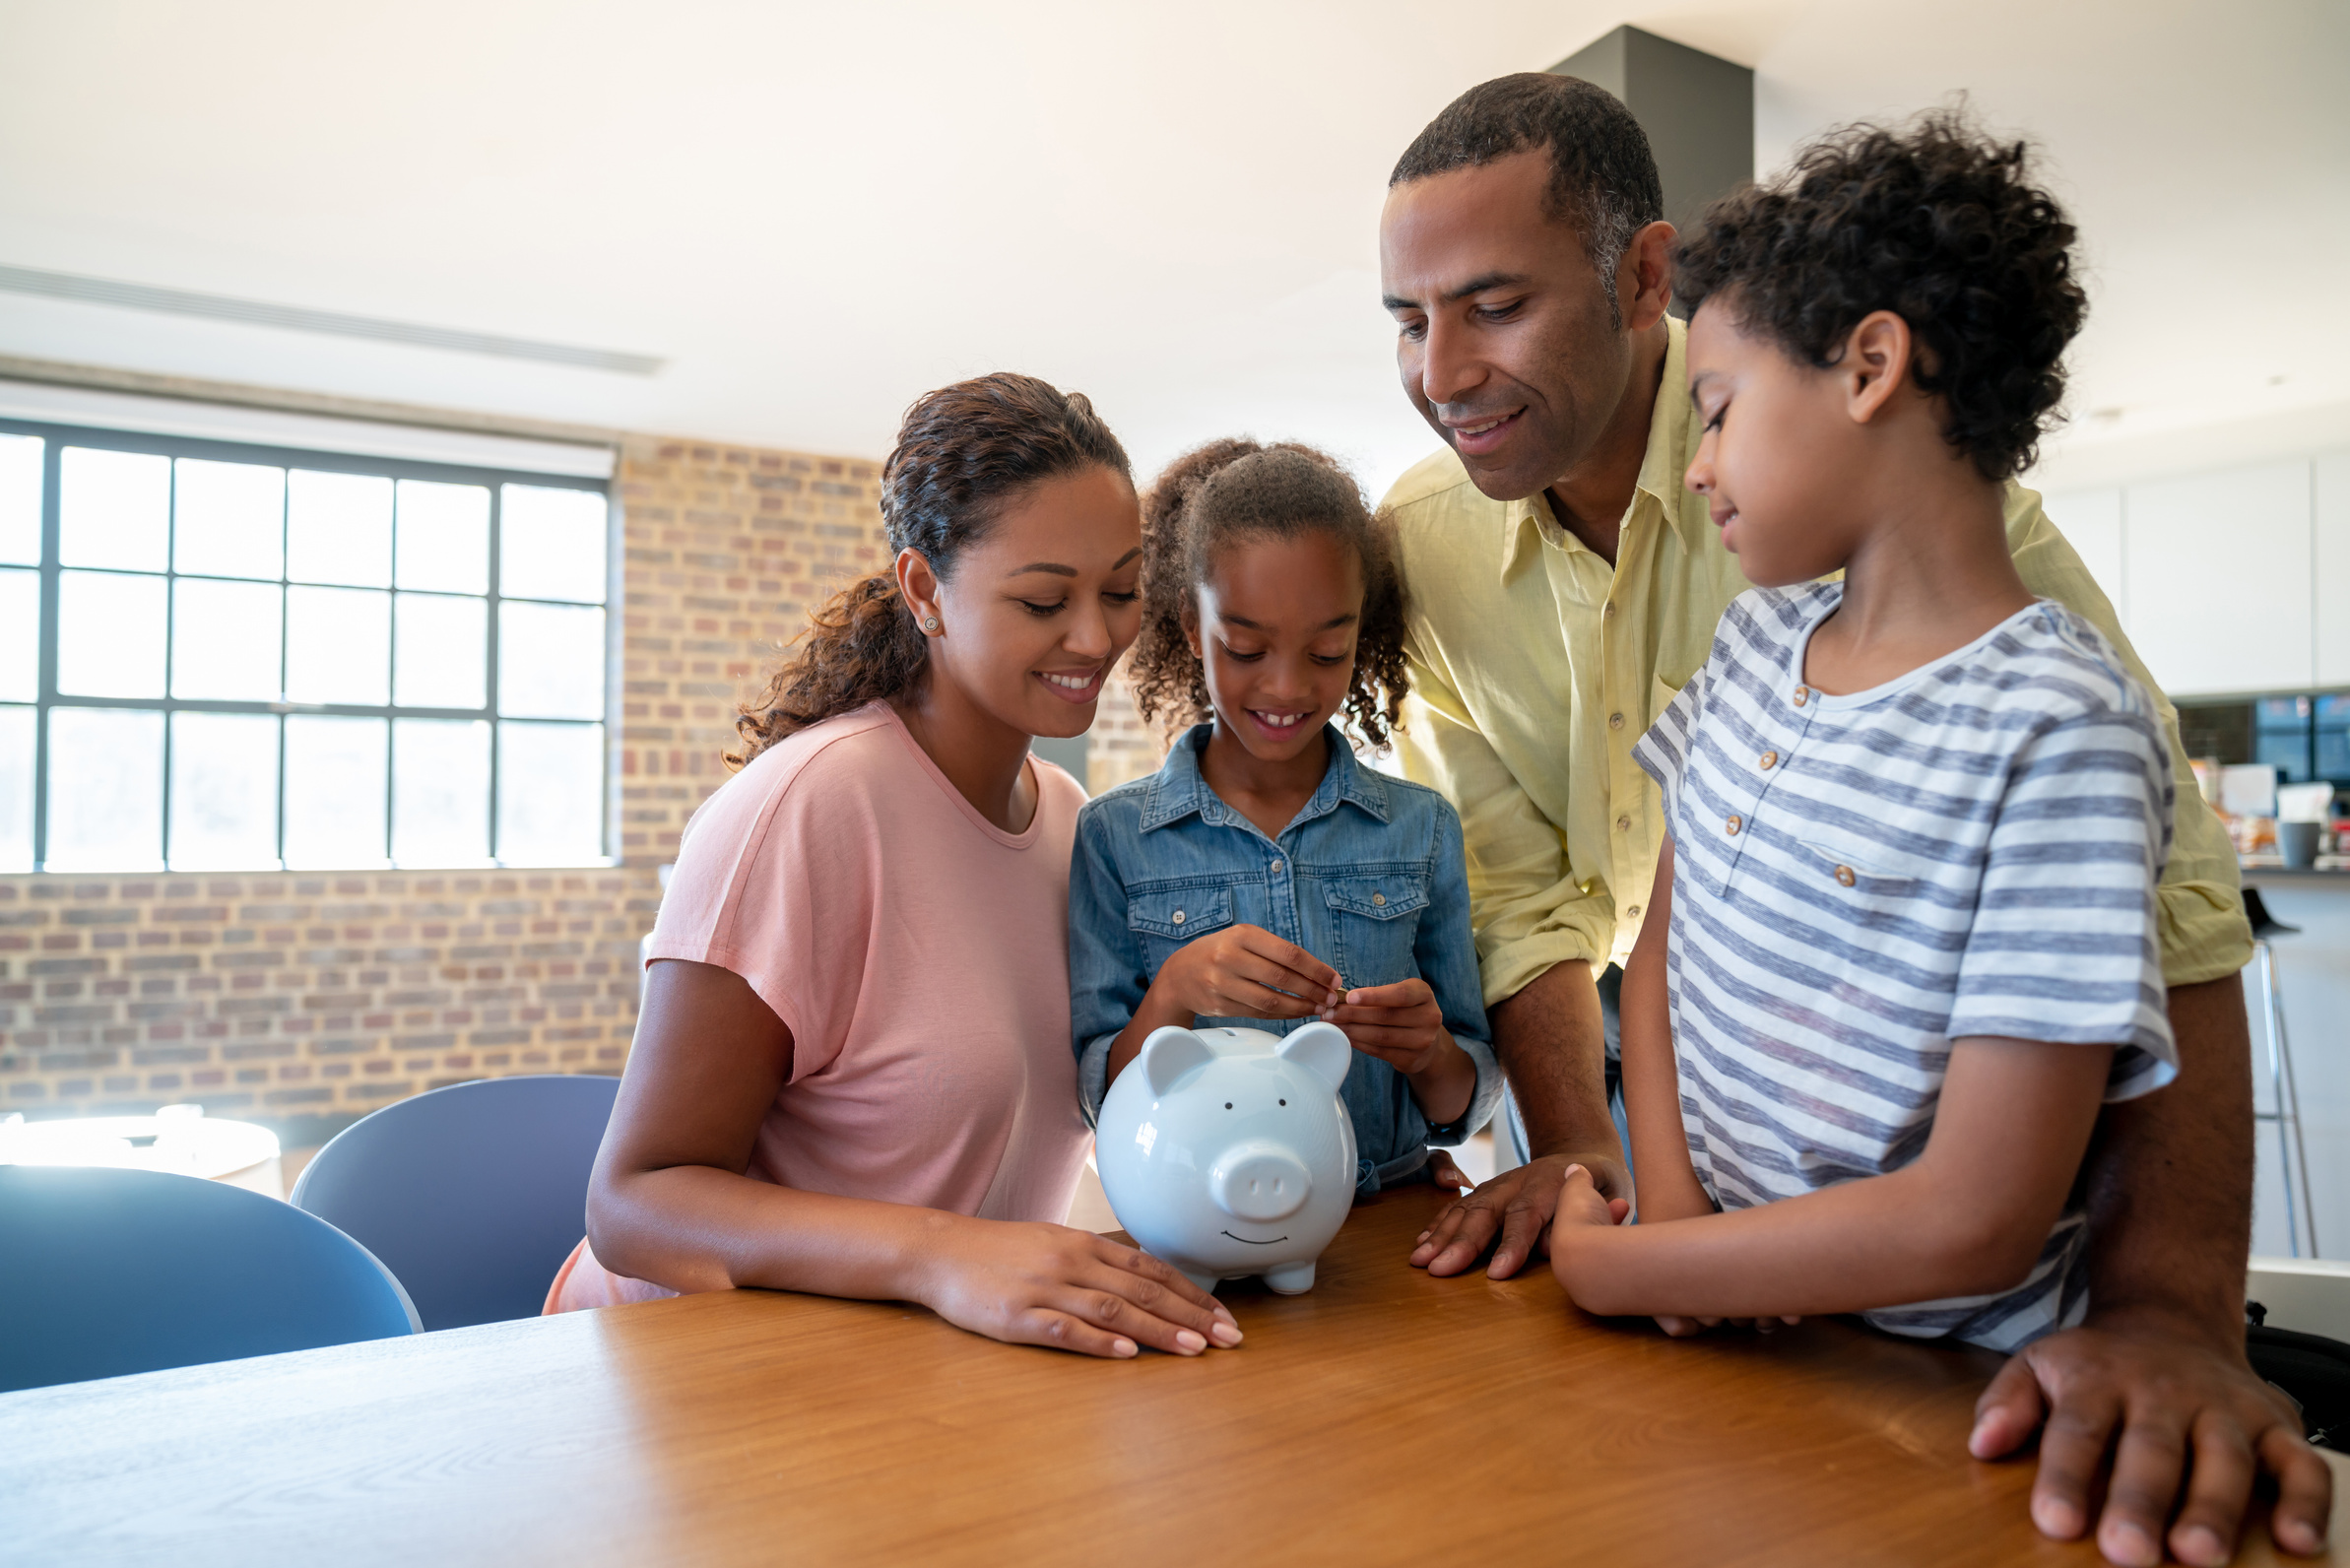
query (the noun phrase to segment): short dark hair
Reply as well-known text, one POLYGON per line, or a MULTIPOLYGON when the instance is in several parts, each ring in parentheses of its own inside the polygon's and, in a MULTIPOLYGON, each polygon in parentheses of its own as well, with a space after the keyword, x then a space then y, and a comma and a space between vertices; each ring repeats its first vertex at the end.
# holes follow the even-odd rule
POLYGON ((1487 81, 1459 97, 1420 132, 1393 169, 1390 187, 1540 148, 1549 151, 1551 173, 1544 204, 1547 217, 1579 227, 1587 253, 1606 289, 1615 325, 1622 322, 1612 287, 1615 272, 1635 232, 1664 216, 1661 177, 1646 135, 1630 111, 1617 98, 1588 81, 1547 73, 1519 73, 1487 81))
POLYGON ((1823 369, 1835 361, 1851 329, 1874 310, 1892 310, 1908 323, 1921 351, 1911 372, 1921 389, 1943 397, 1949 410, 1945 436, 1989 481, 2004 481, 2032 465, 2040 436, 2056 423, 2064 386, 2063 352, 2085 321, 2088 299, 2072 269, 2075 229, 2053 196, 2027 180, 2032 151, 2025 141, 1999 142, 1974 129, 1960 109, 1941 109, 1897 129, 1861 124, 1831 132, 1801 151, 1784 176, 1713 203, 1698 231, 1677 245, 1675 293, 1692 310, 1717 294, 1744 326, 1775 340, 1794 357, 1823 369))

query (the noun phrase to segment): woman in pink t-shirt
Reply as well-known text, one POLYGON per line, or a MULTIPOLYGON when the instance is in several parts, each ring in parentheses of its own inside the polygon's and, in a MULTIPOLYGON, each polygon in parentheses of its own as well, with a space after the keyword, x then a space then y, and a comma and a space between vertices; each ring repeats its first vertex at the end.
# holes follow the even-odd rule
POLYGON ((817 611, 809 639, 743 718, 741 767, 689 823, 652 940, 636 1039, 587 1197, 588 1234, 550 1289, 550 1312, 743 1285, 923 1302, 956 1325, 1000 1339, 1131 1357, 1142 1343, 1189 1355, 1241 1339, 1228 1313, 1163 1263, 1063 1224, 1086 1145, 1068 1048, 1067 881, 1080 787, 1029 753, 1033 737, 1082 734, 1111 666, 1139 631, 1140 513, 1124 451, 1085 400, 1022 375, 994 374, 929 394, 910 408, 884 471, 882 506, 896 561, 817 611))

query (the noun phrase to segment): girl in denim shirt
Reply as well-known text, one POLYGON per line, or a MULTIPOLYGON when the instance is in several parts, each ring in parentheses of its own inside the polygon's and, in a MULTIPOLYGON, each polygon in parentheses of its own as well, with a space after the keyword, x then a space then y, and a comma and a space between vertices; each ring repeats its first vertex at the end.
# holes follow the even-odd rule
POLYGON ((1070 892, 1073 1021, 1081 1101, 1090 1124, 1111 1082, 1164 1024, 1267 1026, 1279 1033, 1317 1016, 1339 1024, 1357 1049, 1340 1092, 1356 1132, 1359 1196, 1418 1175, 1430 1165, 1429 1144, 1456 1145, 1487 1120, 1501 1091, 1482 1008, 1458 817, 1436 792, 1360 766, 1333 719, 1341 709, 1371 744, 1383 745, 1404 691, 1403 591, 1386 535, 1337 462, 1307 447, 1225 439, 1178 458, 1144 499, 1144 617, 1131 674, 1144 718, 1208 718, 1177 740, 1160 771, 1092 800, 1079 815, 1070 892))

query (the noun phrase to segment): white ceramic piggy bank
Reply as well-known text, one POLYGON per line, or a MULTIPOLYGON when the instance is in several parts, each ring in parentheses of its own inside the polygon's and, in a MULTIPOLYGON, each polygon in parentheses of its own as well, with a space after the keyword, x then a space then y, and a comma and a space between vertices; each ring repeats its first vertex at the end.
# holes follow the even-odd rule
POLYGON ((1171 1265, 1205 1289, 1223 1278, 1261 1274, 1273 1291, 1294 1294, 1311 1289, 1319 1256, 1350 1211, 1357 1174, 1351 1118, 1337 1093, 1351 1061, 1351 1045, 1338 1026, 1317 1020, 1283 1037, 1250 1028, 1158 1028, 1111 1088, 1098 1117, 1096 1162, 1108 1201, 1121 1224, 1143 1250, 1171 1265))

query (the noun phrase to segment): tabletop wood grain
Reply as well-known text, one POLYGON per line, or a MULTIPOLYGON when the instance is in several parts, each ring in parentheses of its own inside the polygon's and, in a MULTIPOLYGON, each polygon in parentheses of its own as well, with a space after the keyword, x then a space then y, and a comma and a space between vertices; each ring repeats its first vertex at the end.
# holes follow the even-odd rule
MULTIPOLYGON (((1515 1281, 1428 1278, 1403 1261, 1436 1197, 1418 1187, 1358 1207, 1303 1298, 1224 1287, 1248 1339, 1238 1350, 1112 1363, 989 1342, 906 1306, 732 1292, 0 1396, 0 1560, 47 1563, 490 1562, 1053 1564, 1520 1562, 1901 1564, 2095 1563, 2090 1548, 2043 1540, 2025 1518, 2029 1464, 1978 1465, 1963 1454, 1971 1404, 1997 1359, 1982 1352, 1912 1345, 1830 1321, 1772 1336, 1666 1341, 1652 1329, 1580 1316, 1545 1272, 1515 1281)), ((2256 1529, 2239 1562, 2272 1560, 2256 1529)))

